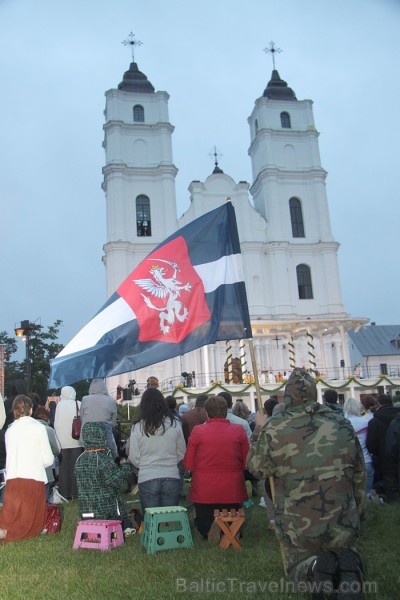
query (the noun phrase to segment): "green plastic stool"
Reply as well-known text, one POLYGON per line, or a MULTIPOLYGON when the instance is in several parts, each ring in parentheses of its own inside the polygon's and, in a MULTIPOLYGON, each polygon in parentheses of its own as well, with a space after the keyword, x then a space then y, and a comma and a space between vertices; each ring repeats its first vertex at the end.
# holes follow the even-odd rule
POLYGON ((179 548, 189 548, 193 547, 193 542, 186 508, 179 506, 171 506, 169 507, 160 507, 146 508, 145 513, 143 531, 141 537, 141 543, 146 549, 148 554, 153 554, 158 551, 179 548))

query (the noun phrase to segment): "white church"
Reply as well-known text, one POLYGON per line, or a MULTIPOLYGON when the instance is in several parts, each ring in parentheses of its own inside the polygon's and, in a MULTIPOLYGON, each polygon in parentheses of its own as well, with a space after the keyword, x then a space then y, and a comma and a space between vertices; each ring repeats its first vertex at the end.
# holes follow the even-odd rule
MULTIPOLYGON (((168 110, 169 94, 165 91, 157 91, 133 60, 118 87, 106 92, 104 135, 105 161, 103 187, 106 196, 107 216, 107 240, 103 247, 108 297, 129 274, 156 246, 177 229, 231 199, 237 218, 258 374, 262 383, 278 381, 295 366, 304 366, 325 378, 340 379, 354 372, 350 360, 348 331, 357 331, 369 319, 352 317, 346 313, 343 303, 337 253, 339 245, 332 235, 325 180, 327 174, 321 165, 318 140, 311 99, 299 100, 275 68, 262 94, 248 110, 249 140, 248 152, 252 168, 252 182, 236 181, 219 167, 217 160, 213 171, 205 181, 192 181, 189 186, 190 206, 182 217, 177 216, 175 181, 178 169, 173 162, 173 126, 170 122, 168 110)), ((198 386, 208 386, 214 381, 232 382, 232 362, 240 365, 241 373, 235 371, 236 383, 244 381, 253 371, 246 342, 238 340, 205 347, 186 355, 116 378, 123 388, 133 378, 143 390, 148 376, 157 376, 162 388, 175 387, 181 380, 181 373, 192 373, 198 386)))

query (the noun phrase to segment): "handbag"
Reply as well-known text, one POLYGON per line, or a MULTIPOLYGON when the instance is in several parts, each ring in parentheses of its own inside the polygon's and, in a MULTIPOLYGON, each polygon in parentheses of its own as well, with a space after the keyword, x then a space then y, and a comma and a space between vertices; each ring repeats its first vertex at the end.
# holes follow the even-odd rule
POLYGON ((57 505, 47 503, 47 509, 45 527, 46 532, 50 534, 56 533, 60 532, 61 528, 62 521, 62 517, 60 509, 57 505))
POLYGON ((74 416, 72 423, 72 428, 71 435, 73 439, 78 440, 79 440, 81 431, 81 418, 79 414, 78 404, 76 400, 76 416, 74 416))

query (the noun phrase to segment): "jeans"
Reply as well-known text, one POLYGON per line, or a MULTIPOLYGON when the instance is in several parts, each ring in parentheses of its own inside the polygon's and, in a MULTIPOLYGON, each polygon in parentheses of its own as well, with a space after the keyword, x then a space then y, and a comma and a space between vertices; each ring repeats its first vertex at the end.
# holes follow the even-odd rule
POLYGON ((367 492, 368 496, 370 494, 372 489, 373 489, 374 479, 374 469, 373 464, 372 462, 368 462, 366 463, 365 464, 366 468, 367 480, 367 492))
POLYGON ((143 512, 144 514, 145 508, 167 506, 177 506, 179 502, 180 492, 180 479, 170 478, 158 478, 139 483, 139 495, 143 512))

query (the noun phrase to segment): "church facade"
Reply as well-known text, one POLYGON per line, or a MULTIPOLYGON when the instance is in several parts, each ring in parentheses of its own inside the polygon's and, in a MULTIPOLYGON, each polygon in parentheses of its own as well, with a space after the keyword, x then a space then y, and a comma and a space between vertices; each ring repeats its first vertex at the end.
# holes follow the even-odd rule
MULTIPOLYGON (((177 217, 175 182, 177 171, 172 158, 173 127, 169 120, 167 91, 157 91, 133 61, 118 87, 106 92, 104 135, 105 163, 103 170, 103 189, 106 195, 107 239, 103 249, 108 297, 112 294, 133 269, 163 240, 179 228, 229 200, 234 204, 239 231, 257 369, 263 383, 286 375, 295 366, 304 366, 328 378, 340 378, 352 372, 347 331, 358 329, 367 319, 353 318, 346 313, 343 305, 337 255, 339 246, 332 235, 325 181, 326 173, 321 165, 318 141, 311 100, 300 100, 275 69, 262 95, 256 100, 248 120, 250 135, 249 153, 252 169, 252 182, 237 181, 223 172, 216 161, 214 170, 205 181, 192 181, 189 186, 190 206, 183 216, 177 217)), ((119 383, 125 385, 132 377, 142 386, 149 376, 157 376, 163 388, 176 386, 183 373, 190 374, 198 385, 208 385, 213 381, 245 381, 253 370, 246 341, 240 340, 207 346, 189 354, 119 377, 119 383)))

